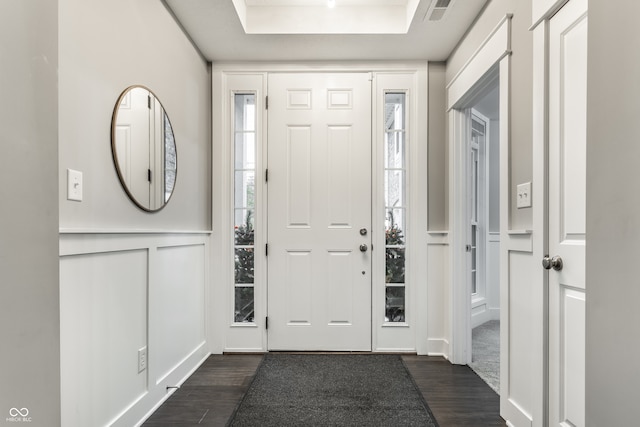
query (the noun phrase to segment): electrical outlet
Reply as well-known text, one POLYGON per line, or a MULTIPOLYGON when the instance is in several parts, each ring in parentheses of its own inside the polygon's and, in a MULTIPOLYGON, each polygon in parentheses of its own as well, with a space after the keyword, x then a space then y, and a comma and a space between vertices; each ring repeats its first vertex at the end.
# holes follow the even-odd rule
POLYGON ((147 348, 146 346, 138 350, 138 373, 140 373, 144 371, 147 367, 147 348))
POLYGON ((532 206, 531 191, 531 182, 526 182, 517 186, 517 208, 527 208, 532 206))

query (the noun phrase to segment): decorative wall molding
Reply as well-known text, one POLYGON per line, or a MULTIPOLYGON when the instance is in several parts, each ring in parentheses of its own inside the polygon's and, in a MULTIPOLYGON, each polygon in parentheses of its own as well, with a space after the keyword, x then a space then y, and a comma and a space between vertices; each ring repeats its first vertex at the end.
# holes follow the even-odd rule
POLYGON ((60 234, 60 286, 61 318, 62 419, 65 426, 105 425, 122 426, 138 425, 170 395, 166 387, 179 386, 210 355, 207 340, 208 323, 207 300, 209 295, 210 233, 73 233, 60 234), (138 351, 146 347, 147 367, 139 372, 138 351), (91 401, 110 402, 96 410, 91 401))
POLYGON ((447 85, 447 110, 454 108, 458 108, 476 95, 474 86, 479 87, 478 83, 482 83, 482 78, 489 70, 506 56, 511 53, 511 22, 512 14, 506 14, 503 18, 447 85))

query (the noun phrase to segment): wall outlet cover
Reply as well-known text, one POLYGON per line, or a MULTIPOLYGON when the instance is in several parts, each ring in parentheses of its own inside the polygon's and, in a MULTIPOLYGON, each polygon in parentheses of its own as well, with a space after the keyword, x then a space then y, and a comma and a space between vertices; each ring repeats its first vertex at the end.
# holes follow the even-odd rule
POLYGON ((147 367, 147 348, 146 346, 138 350, 138 373, 140 373, 144 371, 147 367))

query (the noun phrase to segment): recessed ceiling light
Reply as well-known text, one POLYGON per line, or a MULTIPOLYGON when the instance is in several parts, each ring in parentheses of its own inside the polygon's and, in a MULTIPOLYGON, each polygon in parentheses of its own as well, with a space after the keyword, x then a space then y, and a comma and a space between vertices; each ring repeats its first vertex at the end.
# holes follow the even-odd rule
POLYGON ((328 7, 330 8, 334 8, 336 4, 336 0, 328 0, 328 7))

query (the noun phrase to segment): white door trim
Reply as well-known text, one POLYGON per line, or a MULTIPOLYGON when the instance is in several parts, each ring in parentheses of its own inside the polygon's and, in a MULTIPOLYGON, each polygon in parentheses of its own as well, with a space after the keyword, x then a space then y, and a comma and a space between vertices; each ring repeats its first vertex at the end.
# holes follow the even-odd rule
MULTIPOLYGON (((533 113, 532 124, 532 176, 537 190, 532 191, 532 228, 537 231, 532 237, 532 252, 533 262, 540 262, 548 250, 548 99, 548 80, 546 71, 548 67, 548 50, 547 37, 549 24, 548 20, 543 20, 533 31, 533 85, 532 108, 533 113)), ((537 363, 536 369, 540 371, 540 381, 536 386, 541 388, 540 396, 534 396, 538 410, 533 413, 534 425, 539 426, 546 425, 548 409, 547 401, 548 391, 548 345, 547 341, 548 325, 548 318, 545 312, 540 326, 541 332, 531 338, 541 347, 536 347, 539 353, 535 359, 537 363)), ((542 267, 533 269, 532 276, 532 283, 537 284, 533 290, 535 297, 548 302, 548 274, 542 267)))
MULTIPOLYGON (((534 298, 547 302, 549 297, 549 275, 541 266, 540 262, 549 250, 549 216, 548 193, 549 165, 548 161, 549 151, 549 80, 548 72, 549 66, 549 21, 569 0, 548 0, 534 3, 534 22, 531 28, 533 35, 533 41, 532 144, 532 175, 537 190, 532 192, 532 228, 537 231, 532 236, 532 253, 534 265, 540 268, 533 268, 532 281, 535 286, 532 290, 534 298)), ((535 344, 537 351, 533 360, 536 371, 540 373, 535 385, 540 392, 533 396, 534 401, 533 426, 547 426, 549 415, 548 399, 549 390, 548 330, 549 324, 546 306, 539 327, 531 338, 535 344)))
MULTIPOLYGON (((212 65, 212 212, 211 263, 213 271, 209 307, 210 319, 208 326, 209 349, 212 353, 233 352, 257 352, 266 351, 267 341, 263 315, 256 315, 259 324, 249 325, 231 325, 233 296, 229 284, 232 278, 233 255, 229 248, 232 237, 230 174, 232 150, 229 120, 229 92, 233 87, 237 90, 252 90, 259 95, 258 100, 263 101, 267 90, 267 77, 269 73, 288 72, 310 73, 355 72, 372 72, 375 80, 379 77, 384 77, 390 82, 396 77, 402 78, 411 75, 415 86, 409 87, 397 81, 387 88, 378 84, 378 89, 400 90, 409 88, 413 94, 413 117, 427 117, 427 103, 428 65, 426 61, 408 61, 396 63, 376 62, 300 62, 286 64, 274 63, 216 63, 212 65)), ((419 166, 427 164, 427 120, 414 120, 413 135, 415 149, 410 158, 412 172, 410 194, 412 200, 409 215, 414 236, 411 240, 409 270, 416 269, 412 277, 421 278, 426 277, 427 240, 422 238, 427 231, 427 169, 419 166)), ((428 286, 439 286, 424 281, 411 279, 417 284, 412 300, 413 323, 409 333, 402 335, 408 344, 390 343, 382 337, 378 337, 379 331, 373 331, 373 344, 376 351, 404 351, 426 354, 429 339, 427 326, 428 310, 428 286)), ((266 309, 266 292, 256 293, 256 311, 260 305, 263 314, 266 309)), ((260 130, 266 132, 266 111, 262 109, 260 130)), ((373 269, 385 269, 374 262, 373 269)), ((374 118, 374 139, 377 131, 374 118)), ((266 163, 264 154, 258 157, 266 163)), ((258 246, 264 248, 265 240, 258 246)), ((388 332, 392 327, 384 327, 388 332)), ((266 188, 261 191, 266 195, 266 188)))
POLYGON ((470 324, 471 299, 466 265, 467 223, 467 185, 466 181, 467 135, 466 113, 464 111, 499 74, 500 96, 500 174, 501 200, 500 215, 503 223, 508 224, 508 162, 505 166, 503 153, 508 154, 509 120, 509 67, 511 15, 506 15, 490 35, 447 87, 447 103, 449 123, 450 169, 449 181, 452 188, 449 213, 452 233, 451 240, 450 266, 451 288, 452 293, 451 322, 452 328, 450 361, 457 364, 466 364, 470 362, 470 347, 471 343, 470 324))
MULTIPOLYGON (((515 258, 521 262, 530 257, 532 251, 531 230, 513 230, 510 222, 511 184, 509 176, 510 118, 510 57, 511 15, 506 15, 447 87, 447 106, 449 121, 449 162, 451 193, 449 209, 449 221, 452 232, 450 253, 451 301, 451 348, 450 359, 452 363, 465 364, 470 361, 470 292, 466 266, 466 185, 464 168, 466 156, 466 134, 463 109, 473 104, 492 77, 492 71, 499 73, 500 149, 500 285, 501 289, 500 306, 501 329, 500 386, 501 415, 512 425, 541 425, 545 408, 544 367, 544 333, 542 308, 533 311, 536 318, 531 319, 532 331, 530 348, 537 349, 526 365, 511 366, 511 359, 514 351, 522 353, 523 349, 510 348, 510 286, 514 277, 520 281, 528 281, 516 272, 510 272, 510 261, 515 258), (516 381, 517 391, 512 393, 512 380, 516 381), (512 370, 517 376, 512 379, 512 370)), ((536 286, 531 292, 537 303, 542 304, 542 289, 536 286)))

